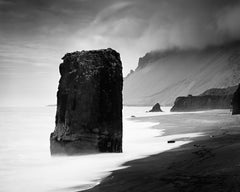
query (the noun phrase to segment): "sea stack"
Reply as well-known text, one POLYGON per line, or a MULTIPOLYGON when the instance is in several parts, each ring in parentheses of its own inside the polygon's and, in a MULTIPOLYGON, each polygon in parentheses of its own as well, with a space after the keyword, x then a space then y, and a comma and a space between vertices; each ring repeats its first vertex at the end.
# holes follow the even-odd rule
POLYGON ((62 58, 63 62, 59 68, 61 77, 59 83, 57 95, 57 108, 55 124, 56 124, 54 132, 50 135, 51 150, 51 154, 69 154, 69 155, 93 152, 122 152, 122 90, 123 84, 122 69, 122 65, 119 53, 112 49, 108 48, 109 49, 76 52, 68 53, 62 58))
POLYGON ((238 87, 238 88, 234 94, 233 97, 231 105, 232 103, 232 115, 240 114, 240 83, 238 87))
POLYGON ((156 103, 149 112, 162 112, 161 108, 159 103, 156 103))

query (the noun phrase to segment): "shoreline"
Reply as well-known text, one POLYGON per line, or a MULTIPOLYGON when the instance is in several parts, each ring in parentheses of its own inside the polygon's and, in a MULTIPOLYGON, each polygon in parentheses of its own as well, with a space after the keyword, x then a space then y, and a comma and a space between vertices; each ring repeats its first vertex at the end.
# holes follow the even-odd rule
MULTIPOLYGON (((240 191, 240 163, 240 116, 228 116, 227 110, 214 110, 198 113, 190 113, 172 114, 168 116, 170 118, 164 118, 165 115, 161 116, 138 117, 133 119, 142 122, 146 121, 157 122, 161 122, 152 129, 159 129, 167 125, 169 125, 162 136, 170 136, 174 134, 197 133, 203 132, 206 136, 191 138, 192 142, 188 143, 176 148, 157 154, 125 163, 121 166, 127 166, 127 168, 114 171, 98 185, 90 189, 83 191, 88 192, 133 191, 199 191, 240 191), (184 129, 176 130, 176 126, 170 126, 173 117, 176 123, 181 122, 184 129), (204 120, 205 118, 204 127, 203 124, 198 125, 197 123, 204 120), (215 118, 209 121, 209 116, 215 118), (187 124, 195 124, 192 127, 187 124), (224 119, 226 116, 229 118, 224 119)), ((180 140, 189 141, 189 138, 178 139, 180 140)))

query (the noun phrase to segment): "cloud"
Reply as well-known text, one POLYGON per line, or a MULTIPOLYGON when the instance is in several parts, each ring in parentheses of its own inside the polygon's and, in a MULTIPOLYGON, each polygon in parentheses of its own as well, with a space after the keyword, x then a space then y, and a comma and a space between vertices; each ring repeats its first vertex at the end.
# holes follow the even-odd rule
POLYGON ((98 23, 103 22, 110 20, 114 17, 117 17, 116 14, 121 13, 128 7, 133 4, 131 2, 123 1, 119 1, 121 2, 117 2, 107 7, 100 11, 99 15, 98 13, 94 21, 92 22, 96 24, 98 23))
POLYGON ((223 13, 218 16, 218 26, 219 30, 225 34, 229 39, 240 39, 240 24, 239 20, 240 16, 240 2, 239 4, 229 7, 226 8, 223 12, 223 13))
POLYGON ((239 39, 239 25, 237 21, 239 17, 239 0, 140 0, 127 0, 123 1, 113 0, 101 0, 103 1, 89 0, 80 1, 74 0, 70 0, 67 2, 63 0, 53 0, 49 1, 43 0, 25 0, 19 1, 13 0, 9 0, 13 5, 3 6, 7 9, 0 9, 2 28, 1 34, 7 36, 11 35, 20 38, 28 38, 30 41, 36 38, 44 43, 48 43, 48 41, 54 41, 58 44, 60 41, 63 46, 70 47, 67 42, 73 42, 83 44, 93 45, 93 48, 100 46, 113 46, 122 47, 131 45, 133 49, 138 49, 138 53, 154 49, 165 49, 176 46, 182 48, 194 47, 201 48, 210 45, 220 44, 225 42, 239 39), (5 18, 9 18, 7 23, 5 18))
POLYGON ((81 42, 86 45, 87 44, 98 47, 98 45, 107 46, 112 46, 130 48, 139 54, 155 49, 168 49, 172 47, 187 48, 204 48, 204 46, 221 44, 230 41, 239 40, 239 28, 237 20, 239 17, 239 10, 238 6, 239 1, 233 0, 207 0, 167 0, 169 1, 163 0, 159 1, 155 0, 146 1, 142 0, 133 0, 130 2, 117 2, 99 11, 94 21, 84 28, 79 30, 78 35, 80 38, 82 35, 81 42))
POLYGON ((8 5, 13 3, 10 1, 4 0, 0 0, 0 5, 8 5))
MULTIPOLYGON (((19 82, 14 82, 14 76, 6 76, 11 72, 15 74, 19 73, 22 78, 22 86, 24 87, 24 81, 28 82, 28 86, 33 88, 45 81, 44 87, 48 88, 47 79, 52 79, 52 82, 58 82, 58 65, 61 61, 61 57, 67 52, 81 50, 106 48, 110 47, 115 49, 120 52, 123 63, 125 76, 129 70, 136 68, 139 57, 143 56, 147 52, 158 49, 162 50, 177 47, 184 49, 195 47, 200 49, 210 45, 216 45, 234 41, 240 40, 240 0, 123 0, 21 0, 0 0, 0 73, 5 74, 3 78, 0 74, 0 82, 12 82, 13 91, 19 82), (31 82, 26 78, 34 71, 43 74, 48 74, 41 82, 37 79, 31 82), (55 75, 49 75, 51 73, 55 75)), ((0 84, 6 88, 7 84, 0 84)), ((52 95, 56 96, 54 90, 52 95)), ((43 95, 38 93, 39 97, 43 95)))

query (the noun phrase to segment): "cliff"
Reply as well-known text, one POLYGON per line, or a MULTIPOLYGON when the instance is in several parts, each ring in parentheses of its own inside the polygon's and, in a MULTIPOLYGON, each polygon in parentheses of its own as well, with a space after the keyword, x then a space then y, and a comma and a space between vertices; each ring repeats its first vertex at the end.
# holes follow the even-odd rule
POLYGON ((129 105, 152 105, 158 102, 162 105, 172 105, 177 97, 184 95, 198 95, 211 88, 223 88, 237 85, 240 81, 240 42, 236 42, 220 46, 214 46, 203 49, 188 49, 184 50, 175 48, 170 50, 162 51, 153 51, 148 53, 143 57, 139 59, 138 67, 124 80, 123 95, 124 104, 129 105))
POLYGON ((232 106, 232 114, 235 115, 240 114, 240 85, 239 85, 237 90, 236 91, 233 96, 232 103, 231 102, 232 106))
POLYGON ((172 112, 176 112, 197 111, 201 110, 218 109, 230 109, 231 107, 231 102, 233 97, 233 93, 237 90, 237 86, 232 86, 234 87, 230 87, 223 89, 219 89, 213 88, 215 89, 210 89, 201 94, 197 96, 188 95, 187 97, 179 97, 175 100, 174 105, 171 110, 172 112))
POLYGON ((72 154, 88 152, 122 152, 122 86, 123 82, 122 71, 122 65, 119 53, 111 49, 106 49, 104 50, 98 50, 75 52, 66 54, 63 58, 63 62, 59 68, 61 76, 57 94, 57 99, 56 126, 54 132, 50 135, 51 147, 51 153, 54 154, 63 153, 68 154, 72 154))

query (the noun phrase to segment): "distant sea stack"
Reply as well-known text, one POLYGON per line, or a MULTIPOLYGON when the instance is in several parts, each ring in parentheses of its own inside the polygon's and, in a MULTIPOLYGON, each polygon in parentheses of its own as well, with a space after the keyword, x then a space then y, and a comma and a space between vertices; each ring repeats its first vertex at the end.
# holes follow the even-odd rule
POLYGON ((171 110, 173 112, 178 112, 197 111, 201 110, 220 109, 230 109, 231 107, 231 102, 233 97, 233 93, 237 90, 237 86, 232 86, 234 87, 230 87, 223 89, 210 89, 201 94, 197 96, 188 95, 187 97, 179 97, 175 100, 174 105, 171 110))
POLYGON ((110 48, 108 49, 76 52, 68 53, 62 58, 63 62, 59 68, 61 76, 57 94, 57 110, 56 114, 55 129, 50 138, 52 154, 69 154, 69 155, 88 152, 122 152, 122 90, 123 84, 122 69, 122 65, 119 53, 110 48))
POLYGON ((162 112, 161 107, 159 103, 156 103, 149 112, 162 112))
POLYGON ((233 115, 240 114, 240 83, 238 87, 238 88, 234 94, 233 96, 232 103, 232 113, 233 115))

